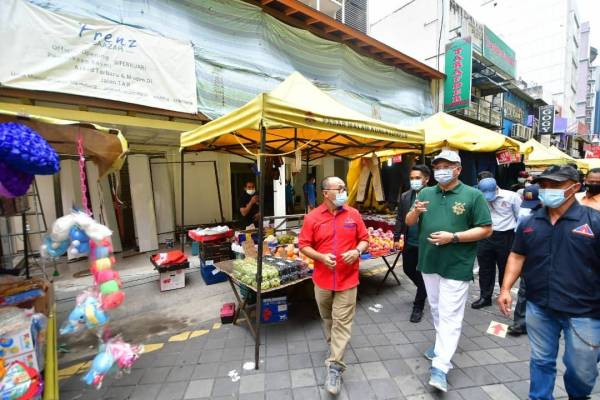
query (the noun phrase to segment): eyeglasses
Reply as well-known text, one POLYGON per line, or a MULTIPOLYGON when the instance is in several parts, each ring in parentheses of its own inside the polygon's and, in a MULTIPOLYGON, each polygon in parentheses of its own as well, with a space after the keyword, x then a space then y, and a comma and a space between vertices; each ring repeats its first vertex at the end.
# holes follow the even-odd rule
POLYGON ((321 190, 328 191, 339 191, 339 193, 343 193, 346 192, 347 189, 345 187, 341 187, 339 188, 329 188, 323 189, 321 190))

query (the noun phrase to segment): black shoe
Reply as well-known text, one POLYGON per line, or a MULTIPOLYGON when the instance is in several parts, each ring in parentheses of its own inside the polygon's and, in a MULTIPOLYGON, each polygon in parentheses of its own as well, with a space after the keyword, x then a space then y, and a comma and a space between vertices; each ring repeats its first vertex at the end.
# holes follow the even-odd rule
POLYGON ((480 298, 480 299, 471 304, 471 307, 474 309, 479 309, 485 307, 491 306, 492 304, 491 299, 480 298))
POLYGON ((423 309, 417 308, 413 308, 410 318, 410 322, 415 323, 417 323, 421 321, 423 316, 423 309))
POLYGON ((513 336, 519 336, 525 334, 527 334, 527 332, 526 328, 522 326, 512 325, 510 326, 509 326, 507 330, 507 334, 513 336))

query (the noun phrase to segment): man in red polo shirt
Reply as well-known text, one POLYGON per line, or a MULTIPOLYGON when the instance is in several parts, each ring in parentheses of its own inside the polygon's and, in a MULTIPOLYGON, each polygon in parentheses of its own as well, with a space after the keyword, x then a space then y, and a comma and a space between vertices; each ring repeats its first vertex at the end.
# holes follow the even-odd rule
POLYGON ((341 387, 341 375, 346 366, 343 361, 344 352, 351 338, 351 329, 356 307, 357 287, 359 283, 359 260, 361 253, 368 249, 368 233, 361 216, 357 210, 346 205, 347 193, 344 181, 337 177, 328 177, 323 180, 321 187, 324 199, 323 203, 306 216, 299 237, 299 247, 303 254, 314 260, 314 269, 313 278, 315 289, 315 296, 324 325, 326 339, 330 346, 330 354, 326 362, 328 373, 325 384, 326 391, 334 395, 339 394, 341 387))

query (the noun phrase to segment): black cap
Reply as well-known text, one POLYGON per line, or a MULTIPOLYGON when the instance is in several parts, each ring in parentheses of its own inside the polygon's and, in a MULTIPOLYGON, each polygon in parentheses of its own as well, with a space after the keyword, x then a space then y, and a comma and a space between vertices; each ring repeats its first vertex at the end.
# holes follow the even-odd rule
POLYGON ((569 180, 571 180, 575 182, 579 182, 579 174, 577 170, 573 167, 569 165, 553 165, 545 170, 532 181, 535 183, 537 183, 542 180, 548 180, 558 182, 563 182, 569 180))

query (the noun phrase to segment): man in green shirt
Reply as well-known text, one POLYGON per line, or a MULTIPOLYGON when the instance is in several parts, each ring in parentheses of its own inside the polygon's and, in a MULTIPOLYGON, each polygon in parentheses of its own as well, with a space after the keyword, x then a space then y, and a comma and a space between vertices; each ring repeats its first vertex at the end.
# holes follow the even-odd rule
POLYGON ((465 305, 468 295, 469 282, 473 279, 473 267, 477 251, 476 242, 490 236, 492 232, 490 211, 481 192, 460 182, 458 178, 461 171, 461 161, 457 152, 452 150, 443 150, 432 162, 435 179, 438 185, 424 189, 419 193, 412 209, 406 216, 406 225, 419 225, 419 269, 422 273, 436 331, 436 343, 425 352, 425 356, 432 361, 430 385, 442 391, 447 391, 447 373, 452 366, 451 361, 459 342, 465 305))

